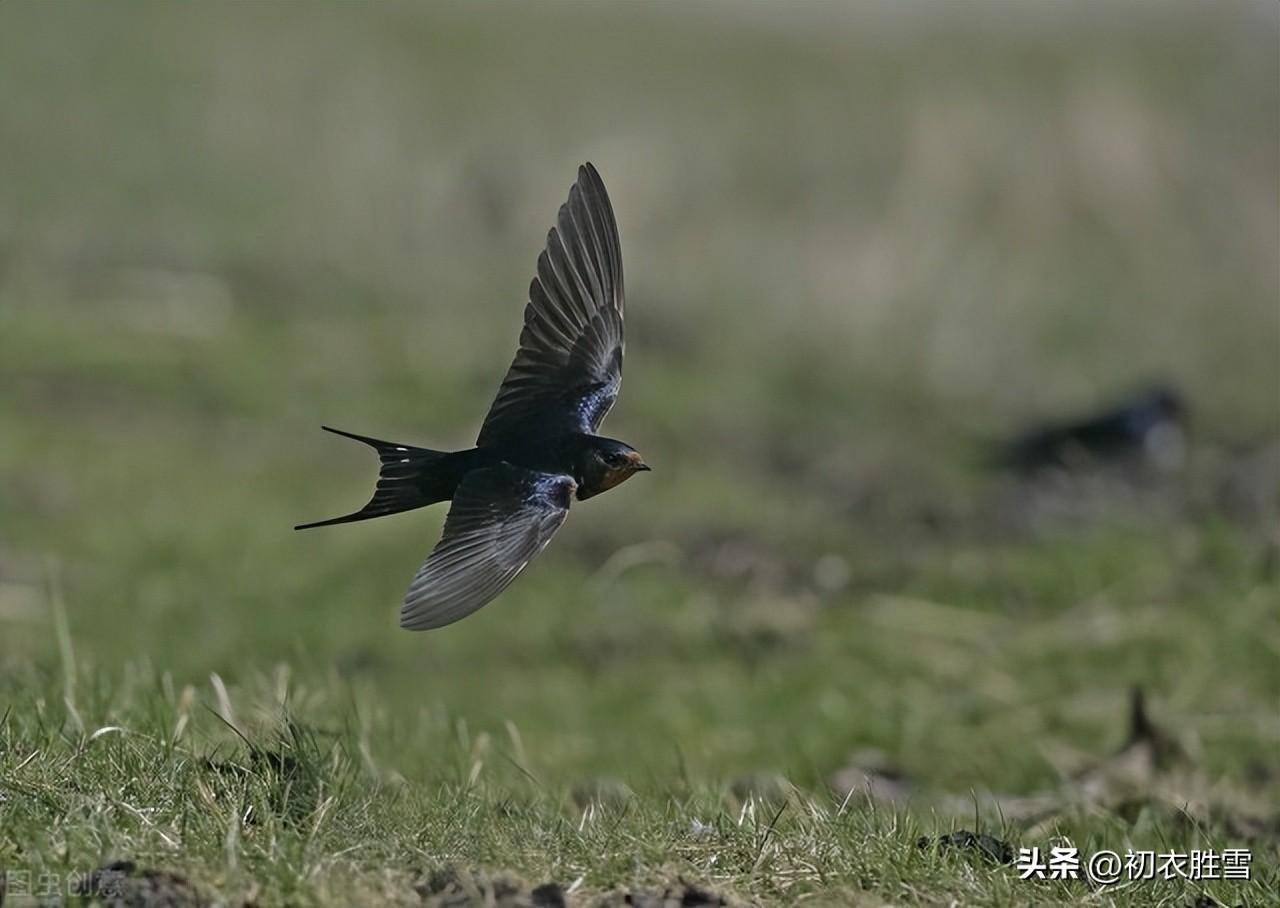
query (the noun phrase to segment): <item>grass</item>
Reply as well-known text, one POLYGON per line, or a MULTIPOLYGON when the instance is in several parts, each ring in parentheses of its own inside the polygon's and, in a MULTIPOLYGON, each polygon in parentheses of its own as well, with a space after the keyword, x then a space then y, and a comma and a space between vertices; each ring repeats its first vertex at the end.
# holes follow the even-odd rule
POLYGON ((180 876, 209 900, 267 905, 517 902, 553 880, 575 905, 656 893, 767 904, 1164 905, 1280 903, 1280 577, 1278 570, 1280 108, 1275 9, 1257 4, 1115 6, 1086 17, 1048 6, 923 17, 887 9, 606 7, 312 6, 305 17, 272 6, 0 4, 0 515, 0 862, 18 906, 17 874, 80 878, 115 860, 180 876), (596 162, 613 193, 626 249, 629 332, 626 388, 605 430, 636 445, 656 471, 577 508, 554 544, 498 602, 446 631, 412 636, 394 628, 399 596, 439 529, 441 509, 299 535, 290 526, 357 506, 373 474, 368 452, 318 432, 320 422, 431 447, 468 445, 509 357, 536 250, 580 160, 596 162), (1191 400, 1195 435, 1187 467, 1170 476, 1085 475, 1027 484, 982 469, 983 446, 1033 418, 1081 411, 1154 378, 1175 383, 1191 400), (966 848, 917 848, 917 839, 966 829, 1037 847, 1253 850, 1252 881, 1161 882, 1094 890, 1082 882, 1030 881, 966 848), (1136 686, 1160 733, 1130 741, 1129 697, 1136 686))

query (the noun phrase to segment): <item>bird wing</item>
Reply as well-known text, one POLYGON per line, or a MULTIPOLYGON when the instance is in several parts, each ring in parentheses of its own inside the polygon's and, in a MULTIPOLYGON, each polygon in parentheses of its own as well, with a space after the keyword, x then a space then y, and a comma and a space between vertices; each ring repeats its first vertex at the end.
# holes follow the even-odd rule
POLYGON ((565 520, 576 484, 570 476, 538 472, 503 463, 469 472, 457 487, 441 538, 410 584, 401 610, 400 627, 411 630, 425 630, 450 624, 479 609, 498 595, 545 546, 565 520))
POLYGON ((519 348, 480 430, 477 445, 484 446, 542 435, 570 432, 594 433, 614 403, 620 386, 624 343, 624 294, 620 243, 612 207, 598 172, 589 162, 579 168, 578 177, 537 261, 537 275, 531 283, 519 348))

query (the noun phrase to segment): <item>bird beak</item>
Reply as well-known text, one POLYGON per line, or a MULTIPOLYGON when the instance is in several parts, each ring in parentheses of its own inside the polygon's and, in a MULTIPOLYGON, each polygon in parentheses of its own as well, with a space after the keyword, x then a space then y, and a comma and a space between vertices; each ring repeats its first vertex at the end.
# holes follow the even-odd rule
POLYGON ((644 472, 651 471, 651 467, 642 462, 635 466, 635 470, 639 472, 644 472))

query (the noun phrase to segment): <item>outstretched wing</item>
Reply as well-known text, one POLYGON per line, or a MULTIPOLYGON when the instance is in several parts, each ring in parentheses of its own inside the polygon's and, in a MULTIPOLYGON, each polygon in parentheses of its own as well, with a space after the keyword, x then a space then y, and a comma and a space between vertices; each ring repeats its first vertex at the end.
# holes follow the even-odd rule
POLYGON ((594 433, 615 401, 620 386, 624 343, 624 295, 620 243, 612 207, 598 172, 589 162, 579 168, 578 177, 537 261, 537 274, 530 287, 519 349, 483 424, 476 444, 486 446, 509 440, 570 432, 594 433))
POLYGON ((479 609, 498 595, 544 547, 565 520, 576 484, 570 476, 537 472, 503 463, 468 473, 457 487, 441 538, 412 581, 401 609, 400 626, 410 630, 425 630, 450 624, 479 609))

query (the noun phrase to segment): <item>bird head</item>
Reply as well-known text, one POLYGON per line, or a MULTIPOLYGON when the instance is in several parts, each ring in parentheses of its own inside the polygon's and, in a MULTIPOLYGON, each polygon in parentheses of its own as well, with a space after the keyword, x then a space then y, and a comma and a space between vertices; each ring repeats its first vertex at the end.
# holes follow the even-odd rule
POLYGON ((578 460, 578 482, 577 499, 583 500, 615 487, 637 472, 650 471, 638 452, 623 442, 594 436, 578 460))

